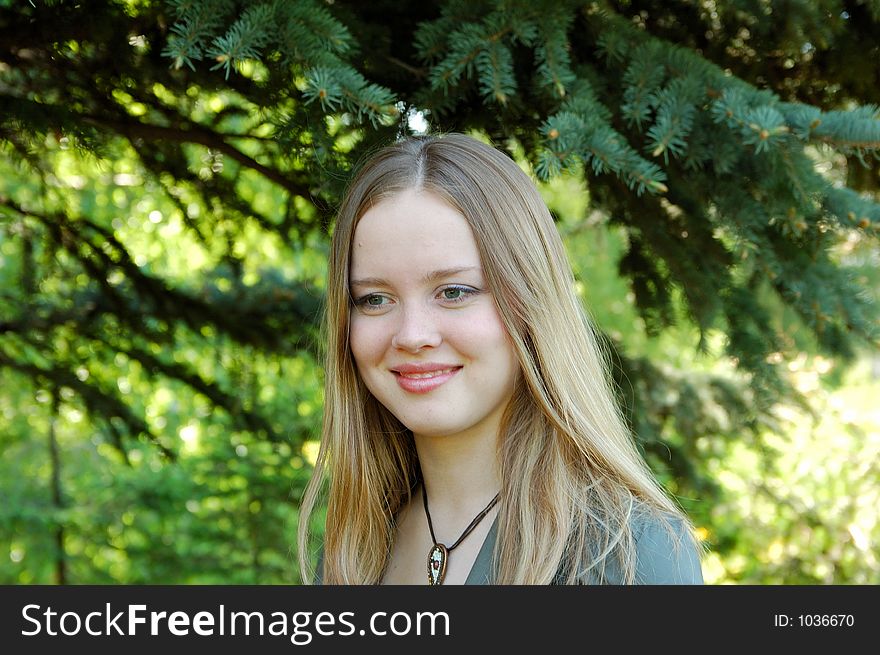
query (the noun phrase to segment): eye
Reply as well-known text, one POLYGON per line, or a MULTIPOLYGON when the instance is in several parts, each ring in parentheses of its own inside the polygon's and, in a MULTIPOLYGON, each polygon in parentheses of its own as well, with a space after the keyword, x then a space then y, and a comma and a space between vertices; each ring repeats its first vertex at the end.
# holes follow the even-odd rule
POLYGON ((365 311, 372 311, 383 308, 392 303, 388 297, 381 294, 370 293, 354 300, 355 306, 365 311))
POLYGON ((478 290, 470 287, 459 285, 444 287, 439 293, 440 299, 452 303, 463 301, 479 292, 478 290))

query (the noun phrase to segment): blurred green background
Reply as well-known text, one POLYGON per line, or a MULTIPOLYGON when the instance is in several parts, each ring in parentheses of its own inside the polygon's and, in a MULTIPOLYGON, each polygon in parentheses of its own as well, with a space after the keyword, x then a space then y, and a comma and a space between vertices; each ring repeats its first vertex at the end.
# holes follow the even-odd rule
POLYGON ((0 517, 0 584, 299 583, 295 544, 299 502, 317 450, 322 408, 319 319, 333 212, 353 167, 370 149, 401 134, 461 129, 507 149, 536 179, 566 241, 581 297, 612 348, 621 400, 649 464, 693 519, 708 551, 703 563, 707 583, 878 584, 880 526, 880 353, 877 348, 878 245, 878 43, 878 2, 759 3, 747 2, 529 2, 358 3, 354 2, 18 2, 0 1, 0 517))

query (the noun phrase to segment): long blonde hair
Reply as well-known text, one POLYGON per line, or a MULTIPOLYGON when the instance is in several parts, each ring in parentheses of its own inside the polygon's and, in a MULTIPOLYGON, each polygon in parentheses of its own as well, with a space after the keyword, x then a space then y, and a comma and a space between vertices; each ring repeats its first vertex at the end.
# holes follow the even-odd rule
POLYGON ((436 193, 467 219, 477 244, 485 277, 518 357, 522 375, 502 422, 499 457, 502 486, 495 555, 495 583, 504 584, 578 583, 587 579, 600 580, 612 559, 624 582, 633 583, 636 563, 632 523, 638 513, 651 513, 675 536, 671 520, 690 523, 658 483, 637 450, 622 417, 609 380, 609 363, 574 290, 571 268, 554 222, 534 183, 507 155, 463 134, 406 139, 381 150, 360 169, 348 188, 335 223, 328 273, 325 318, 325 398, 321 444, 314 472, 303 499, 299 522, 299 559, 304 581, 311 580, 309 519, 323 492, 328 495, 323 558, 324 584, 374 584, 380 582, 392 548, 396 513, 409 501, 419 470, 411 433, 368 392, 357 374, 349 345, 349 271, 351 244, 358 219, 374 204, 410 188, 436 193))

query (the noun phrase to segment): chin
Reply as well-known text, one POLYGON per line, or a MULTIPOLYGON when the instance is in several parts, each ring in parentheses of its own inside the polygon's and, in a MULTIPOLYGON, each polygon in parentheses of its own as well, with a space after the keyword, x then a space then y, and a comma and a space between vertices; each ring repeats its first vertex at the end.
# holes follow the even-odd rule
POLYGON ((408 422, 402 421, 407 428, 415 435, 432 438, 437 438, 453 436, 461 432, 463 428, 457 425, 439 425, 435 422, 410 421, 408 422))

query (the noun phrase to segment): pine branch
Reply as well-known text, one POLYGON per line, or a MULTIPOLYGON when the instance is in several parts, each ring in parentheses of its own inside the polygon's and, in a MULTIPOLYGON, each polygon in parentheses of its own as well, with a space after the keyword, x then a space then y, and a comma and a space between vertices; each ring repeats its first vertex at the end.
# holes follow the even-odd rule
POLYGON ((699 100, 700 92, 693 80, 677 77, 655 95, 657 105, 655 122, 647 132, 648 142, 647 147, 655 158, 663 154, 664 164, 669 162, 668 154, 680 158, 686 154, 688 147, 688 140, 693 127, 696 111, 696 104, 699 100))
POLYGON ((222 153, 246 167, 251 168, 295 195, 309 197, 309 191, 279 171, 264 165, 237 149, 225 139, 231 135, 219 134, 199 125, 191 125, 176 127, 169 127, 129 120, 122 120, 107 118, 100 116, 85 116, 81 118, 86 123, 111 130, 131 140, 140 138, 153 141, 162 140, 203 145, 222 153))
POLYGON ((207 43, 222 25, 228 13, 234 6, 233 0, 201 0, 197 2, 190 0, 167 0, 178 19, 171 28, 171 34, 161 55, 173 59, 173 66, 178 69, 185 65, 195 72, 193 61, 199 61, 204 58, 207 43))
POLYGON ((472 77, 478 62, 478 57, 485 52, 488 47, 498 41, 511 32, 512 28, 508 25, 495 32, 487 32, 485 25, 471 24, 465 24, 455 31, 450 38, 452 46, 448 54, 432 67, 429 77, 433 90, 445 90, 458 83, 462 75, 472 77))
MULTIPOLYGON (((131 437, 144 435, 155 445, 167 460, 172 461, 176 459, 175 453, 162 443, 143 420, 134 414, 126 404, 113 394, 95 385, 81 380, 71 371, 55 366, 41 367, 31 363, 17 360, 0 350, 0 368, 9 368, 50 386, 71 388, 82 400, 89 412, 97 419, 111 420, 117 417, 128 428, 131 437)), ((121 454, 126 455, 125 450, 121 449, 121 454)))
POLYGON ((541 11, 537 32, 537 38, 538 42, 535 48, 535 61, 538 75, 543 80, 545 85, 552 89, 558 97, 564 98, 569 88, 576 81, 576 76, 571 68, 568 33, 574 20, 574 14, 566 8, 556 5, 556 10, 541 11))
POLYGON ((123 354, 132 360, 140 362, 147 370, 161 373, 167 377, 182 382, 192 389, 208 398, 216 407, 224 409, 230 416, 236 429, 262 433, 269 441, 280 442, 282 438, 265 418, 258 413, 243 407, 241 399, 237 396, 227 393, 217 383, 206 380, 183 363, 165 361, 160 357, 134 345, 125 346, 109 339, 99 331, 93 330, 89 334, 95 341, 108 347, 113 351, 123 354))
POLYGON ((635 125, 640 132, 643 124, 647 121, 659 102, 657 94, 666 75, 665 68, 657 60, 657 44, 641 45, 633 55, 632 59, 627 68, 623 78, 625 88, 621 110, 622 115, 629 125, 635 125))
POLYGON ((513 58, 509 49, 499 42, 492 42, 478 54, 475 61, 477 68, 480 72, 479 76, 481 92, 485 98, 503 105, 507 103, 508 99, 516 93, 516 83, 513 70, 513 58))
POLYGON ((336 68, 316 67, 308 72, 306 86, 303 93, 307 103, 318 101, 324 111, 335 112, 344 109, 355 112, 359 118, 367 118, 374 127, 394 120, 400 114, 394 104, 394 96, 386 89, 378 85, 368 83, 364 77, 352 69, 346 68, 336 68))
POLYGON ((227 80, 231 69, 235 65, 239 65, 248 60, 255 60, 259 58, 262 49, 275 38, 276 7, 274 3, 253 6, 247 9, 235 23, 231 26, 225 35, 215 38, 205 54, 218 62, 211 69, 224 68, 227 80))
MULTIPOLYGON (((212 325, 237 341, 272 349, 280 349, 303 345, 269 326, 266 322, 282 317, 289 323, 291 316, 299 317, 303 326, 312 325, 316 319, 315 310, 308 304, 298 306, 293 302, 301 299, 300 292, 288 291, 289 297, 279 297, 267 305, 249 288, 250 302, 245 304, 238 296, 221 294, 210 301, 169 286, 165 280, 147 274, 132 259, 129 253, 110 231, 83 218, 73 221, 60 214, 44 215, 26 209, 6 199, 2 204, 25 216, 36 219, 44 226, 54 242, 80 263, 102 292, 102 299, 109 304, 109 311, 136 333, 143 331, 143 316, 147 313, 172 323, 179 320, 197 333, 204 325, 212 325), (131 288, 127 289, 113 285, 108 280, 113 269, 121 270, 131 288), (100 236, 107 250, 87 237, 89 231, 100 236)), ((310 290, 302 290, 302 296, 308 297, 310 290)))

